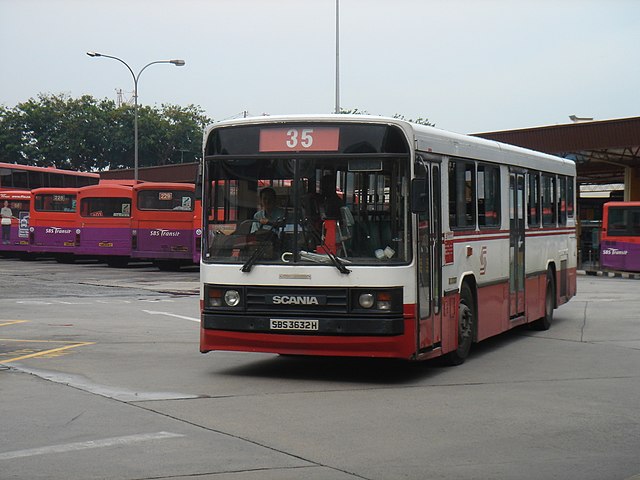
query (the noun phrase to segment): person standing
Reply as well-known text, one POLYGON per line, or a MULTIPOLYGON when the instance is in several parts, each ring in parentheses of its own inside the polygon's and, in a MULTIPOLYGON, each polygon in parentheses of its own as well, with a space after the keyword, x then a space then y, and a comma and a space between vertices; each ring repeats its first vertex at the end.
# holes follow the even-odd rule
POLYGON ((1 223, 2 231, 2 244, 10 244, 10 235, 12 218, 15 218, 9 205, 9 201, 5 200, 3 206, 0 210, 1 223))

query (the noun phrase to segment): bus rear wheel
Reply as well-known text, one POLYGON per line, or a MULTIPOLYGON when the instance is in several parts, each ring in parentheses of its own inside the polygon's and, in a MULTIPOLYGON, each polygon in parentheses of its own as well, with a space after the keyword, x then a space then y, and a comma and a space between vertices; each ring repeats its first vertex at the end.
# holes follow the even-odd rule
POLYGON ((470 287, 465 283, 462 287, 460 295, 458 321, 458 344, 457 349, 447 354, 445 358, 447 364, 454 366, 462 364, 468 357, 473 339, 473 335, 475 324, 475 306, 472 293, 470 287))
POLYGON ((543 331, 549 329, 552 323, 555 306, 555 285, 551 271, 549 271, 546 276, 545 299, 545 312, 543 317, 531 323, 531 328, 537 330, 543 331))

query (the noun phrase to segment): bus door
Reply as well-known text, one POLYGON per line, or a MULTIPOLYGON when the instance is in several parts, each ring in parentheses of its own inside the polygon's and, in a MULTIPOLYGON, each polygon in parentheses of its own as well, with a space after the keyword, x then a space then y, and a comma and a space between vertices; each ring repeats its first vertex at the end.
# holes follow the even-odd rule
POLYGON ((426 177, 426 186, 425 199, 429 205, 417 214, 418 228, 417 269, 417 285, 418 289, 417 302, 418 320, 417 345, 419 353, 428 352, 441 342, 442 253, 441 200, 441 187, 440 164, 428 162, 419 157, 416 167, 416 177, 426 177))
POLYGON ((525 307, 525 205, 524 198, 525 190, 524 173, 511 170, 510 174, 509 187, 510 237, 509 251, 510 269, 509 279, 510 291, 510 316, 512 319, 524 315, 525 307))

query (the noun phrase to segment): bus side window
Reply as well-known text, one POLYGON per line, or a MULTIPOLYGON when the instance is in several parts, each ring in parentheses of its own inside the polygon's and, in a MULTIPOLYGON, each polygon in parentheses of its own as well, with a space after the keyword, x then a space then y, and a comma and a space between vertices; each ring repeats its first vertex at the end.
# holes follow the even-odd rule
POLYGON ((475 192, 475 165, 473 162, 458 160, 449 160, 449 223, 451 228, 465 228, 463 229, 475 228, 475 209, 476 205, 475 192))
POLYGON ((478 177, 477 185, 478 197, 478 223, 480 227, 496 227, 500 225, 500 197, 501 193, 500 186, 500 172, 498 167, 479 164, 477 173, 478 177))
POLYGON ((542 174, 542 214, 543 226, 556 226, 556 215, 557 211, 556 206, 556 186, 555 177, 550 175, 546 175, 542 174))
POLYGON ((530 172, 528 175, 529 182, 528 183, 528 227, 540 227, 540 175, 536 172, 530 172))

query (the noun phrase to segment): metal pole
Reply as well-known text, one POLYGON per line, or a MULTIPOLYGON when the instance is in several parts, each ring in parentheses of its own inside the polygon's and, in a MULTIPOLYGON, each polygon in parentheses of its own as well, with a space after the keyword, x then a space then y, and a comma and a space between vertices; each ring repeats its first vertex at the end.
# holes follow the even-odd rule
POLYGON ((338 114, 340 113, 340 84, 339 57, 340 49, 339 40, 340 36, 339 29, 339 0, 336 0, 336 64, 335 97, 335 113, 338 114))
POLYGON ((161 63, 170 63, 179 66, 184 66, 186 61, 179 59, 154 61, 147 64, 136 75, 129 65, 123 60, 117 57, 95 52, 87 52, 87 55, 91 57, 102 57, 114 59, 124 64, 131 74, 134 81, 134 179, 137 183, 139 177, 138 173, 139 167, 139 160, 138 121, 138 83, 140 76, 145 69, 151 65, 161 63))

